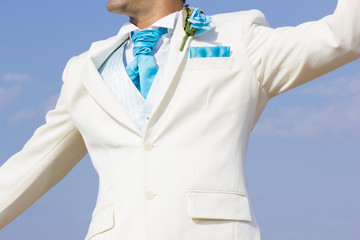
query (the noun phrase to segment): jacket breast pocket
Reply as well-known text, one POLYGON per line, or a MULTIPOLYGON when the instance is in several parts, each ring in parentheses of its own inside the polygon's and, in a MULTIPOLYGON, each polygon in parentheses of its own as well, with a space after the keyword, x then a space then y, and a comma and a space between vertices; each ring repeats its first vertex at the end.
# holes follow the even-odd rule
POLYGON ((187 69, 190 71, 209 70, 220 70, 222 69, 227 70, 233 68, 234 58, 230 56, 231 57, 218 57, 198 58, 192 58, 188 59, 187 69))
POLYGON ((201 220, 230 220, 252 222, 250 207, 248 197, 242 193, 234 192, 208 191, 204 190, 191 190, 187 192, 187 198, 188 214, 192 219, 201 220))
POLYGON ((94 216, 90 224, 87 236, 86 236, 85 240, 95 240, 97 236, 102 234, 114 228, 114 208, 112 205, 105 208, 99 212, 95 215, 94 216))

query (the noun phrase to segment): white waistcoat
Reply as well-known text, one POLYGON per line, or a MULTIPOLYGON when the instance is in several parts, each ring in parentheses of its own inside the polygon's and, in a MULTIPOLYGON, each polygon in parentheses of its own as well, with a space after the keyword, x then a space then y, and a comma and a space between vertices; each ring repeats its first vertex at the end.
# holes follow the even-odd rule
POLYGON ((126 42, 113 52, 100 68, 99 71, 106 84, 123 106, 127 112, 129 116, 140 130, 143 133, 149 118, 151 114, 153 105, 156 98, 159 87, 159 81, 163 73, 164 65, 160 68, 154 80, 146 100, 142 96, 129 77, 126 71, 124 61, 124 49, 126 45, 126 42))

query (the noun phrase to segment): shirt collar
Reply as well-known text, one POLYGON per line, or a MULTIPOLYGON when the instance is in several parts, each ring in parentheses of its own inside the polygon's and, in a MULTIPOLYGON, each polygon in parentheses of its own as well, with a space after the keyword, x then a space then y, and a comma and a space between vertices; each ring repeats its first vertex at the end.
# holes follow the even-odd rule
MULTIPOLYGON (((156 29, 159 27, 163 27, 168 29, 168 33, 171 34, 172 34, 175 28, 176 24, 176 22, 181 11, 177 11, 177 12, 172 13, 160 19, 154 23, 148 28, 146 29, 156 29)), ((129 37, 131 32, 135 32, 140 30, 137 26, 132 23, 128 21, 121 27, 121 28, 118 34, 118 36, 129 35, 129 37)))

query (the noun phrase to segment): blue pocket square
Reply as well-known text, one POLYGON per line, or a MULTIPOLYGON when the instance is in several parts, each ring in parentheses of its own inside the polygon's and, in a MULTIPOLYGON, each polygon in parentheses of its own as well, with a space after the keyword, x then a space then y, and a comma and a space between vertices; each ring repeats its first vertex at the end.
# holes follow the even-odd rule
POLYGON ((216 46, 212 47, 190 47, 190 58, 200 58, 219 57, 229 57, 230 55, 230 46, 216 46))

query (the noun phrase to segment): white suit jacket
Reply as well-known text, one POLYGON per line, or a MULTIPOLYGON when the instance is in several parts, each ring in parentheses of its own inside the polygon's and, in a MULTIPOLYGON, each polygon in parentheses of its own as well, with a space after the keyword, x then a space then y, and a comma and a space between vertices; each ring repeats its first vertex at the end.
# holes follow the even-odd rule
POLYGON ((9 159, 0 169, 0 227, 4 227, 59 181, 88 153, 99 176, 99 190, 97 202, 86 240, 240 240, 260 240, 260 233, 248 198, 244 166, 245 156, 250 134, 270 98, 315 78, 360 57, 360 0, 340 0, 335 13, 320 20, 293 27, 274 29, 269 28, 263 14, 256 10, 217 15, 212 17, 214 29, 198 38, 190 38, 183 52, 178 51, 184 35, 181 21, 178 21, 172 40, 168 63, 154 108, 144 133, 140 133, 119 102, 105 84, 97 70, 111 53, 125 40, 126 36, 118 36, 94 43, 88 51, 71 59, 67 65, 63 75, 63 84, 57 106, 47 114, 45 124, 36 130, 33 136, 20 151, 9 159), (189 48, 197 46, 231 46, 231 57, 209 58, 189 58, 189 48))

